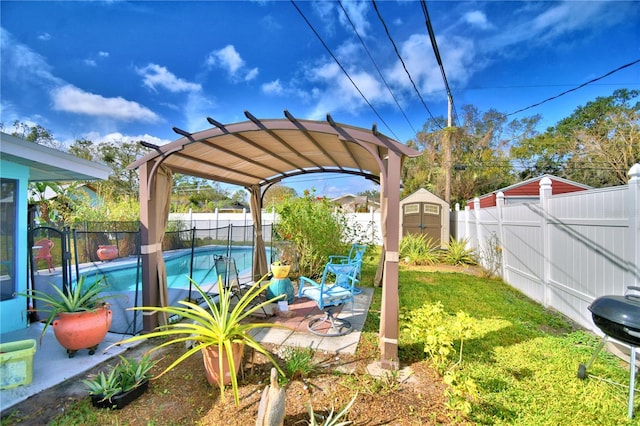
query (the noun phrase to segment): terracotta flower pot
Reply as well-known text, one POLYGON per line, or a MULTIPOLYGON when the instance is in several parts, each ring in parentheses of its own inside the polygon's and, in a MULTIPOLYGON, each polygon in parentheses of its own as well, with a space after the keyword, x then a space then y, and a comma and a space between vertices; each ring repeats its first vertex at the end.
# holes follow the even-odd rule
MULTIPOLYGON (((212 385, 219 385, 219 379, 220 377, 218 355, 219 355, 217 346, 206 347, 202 352, 206 375, 208 382, 212 385)), ((237 374, 242 360, 244 344, 240 343, 233 343, 232 346, 233 359, 235 368, 235 373, 237 374)), ((229 364, 225 350, 222 354, 223 362, 223 384, 226 385, 231 384, 231 373, 229 368, 229 364)))
POLYGON ((271 267, 271 271, 273 275, 274 278, 287 278, 289 274, 290 269, 290 265, 276 265, 272 264, 271 267))
POLYGON ((101 261, 105 261, 114 259, 118 257, 118 251, 116 245, 98 245, 98 249, 97 249, 96 253, 98 257, 101 261))
POLYGON ((59 343, 69 351, 76 351, 80 349, 90 349, 90 354, 92 354, 97 346, 105 337, 112 323, 112 311, 106 306, 91 311, 67 313, 63 312, 59 313, 58 318, 52 322, 54 334, 59 343))

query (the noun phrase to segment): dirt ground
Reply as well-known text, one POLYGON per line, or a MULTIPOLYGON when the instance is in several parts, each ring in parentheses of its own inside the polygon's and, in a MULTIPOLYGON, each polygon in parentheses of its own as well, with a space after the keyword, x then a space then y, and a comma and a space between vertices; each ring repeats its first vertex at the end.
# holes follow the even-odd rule
MULTIPOLYGON (((93 410, 86 418, 97 424, 142 425, 255 425, 261 393, 269 381, 270 366, 262 355, 245 354, 243 373, 240 384, 240 406, 235 406, 231 390, 227 389, 223 402, 217 387, 212 387, 206 380, 201 356, 196 354, 165 375, 151 381, 148 391, 141 397, 121 410, 97 409, 92 407, 85 387, 78 378, 37 395, 14 407, 8 417, 3 418, 2 424, 41 425, 50 423, 57 416, 61 415, 80 402, 85 410, 93 410)), ((308 405, 312 406, 316 414, 327 415, 333 406, 338 410, 358 394, 347 418, 357 425, 404 425, 459 424, 455 414, 445 407, 444 386, 437 374, 422 361, 403 368, 402 373, 371 376, 367 371, 367 365, 375 365, 374 356, 350 356, 316 352, 314 360, 315 371, 305 378, 293 380, 284 385, 286 396, 286 412, 285 425, 307 425, 309 420, 308 405)), ((160 357, 158 372, 185 350, 176 345, 160 357)), ((360 353, 375 354, 375 342, 361 341, 360 353)), ((89 424, 87 420, 58 419, 61 424, 89 424)), ((105 366, 88 374, 94 374, 105 366)))
MULTIPOLYGON (((92 407, 86 388, 80 381, 108 368, 102 365, 83 377, 75 378, 50 390, 41 393, 12 408, 9 413, 3 413, 2 425, 44 425, 73 408, 74 413, 85 411, 83 419, 58 418, 59 424, 142 425, 231 425, 246 426, 255 424, 262 391, 269 382, 270 365, 261 354, 245 353, 240 384, 240 406, 235 406, 231 389, 227 389, 223 401, 218 388, 207 383, 201 354, 194 355, 163 376, 152 380, 147 392, 122 410, 97 409, 92 407)), ((424 361, 401 366, 401 373, 374 374, 368 367, 376 365, 377 341, 362 336, 356 356, 316 353, 314 357, 315 370, 307 377, 292 380, 284 385, 286 396, 286 410, 285 425, 309 425, 309 403, 317 414, 327 416, 334 406, 337 412, 358 394, 347 418, 355 425, 410 425, 467 424, 464 418, 446 408, 445 386, 436 372, 424 361)), ((161 354, 154 375, 159 373, 186 349, 175 345, 161 354)), ((145 343, 126 355, 137 356, 149 348, 151 344, 145 343)), ((458 266, 457 272, 477 273, 477 270, 461 271, 458 266)), ((266 346, 273 352, 278 348, 266 346)))

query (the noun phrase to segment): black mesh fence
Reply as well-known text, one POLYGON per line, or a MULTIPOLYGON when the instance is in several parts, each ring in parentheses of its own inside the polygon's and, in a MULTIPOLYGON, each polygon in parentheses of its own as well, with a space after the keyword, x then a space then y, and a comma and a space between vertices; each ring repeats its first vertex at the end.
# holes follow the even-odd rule
MULTIPOLYGON (((52 284, 61 289, 75 285, 77 276, 84 276, 87 283, 100 279, 105 283, 105 293, 113 311, 111 333, 136 334, 142 330, 142 313, 127 308, 142 306, 142 275, 139 222, 84 222, 73 230, 58 231, 53 228, 36 228, 30 231, 31 238, 52 238, 56 249, 52 251, 53 270, 49 271, 42 259, 34 264, 35 250, 31 255, 31 288, 51 293, 52 284)), ((217 292, 217 273, 215 269, 215 257, 222 255, 234 258, 240 273, 250 277, 253 257, 253 226, 230 226, 207 229, 185 229, 181 223, 169 223, 162 244, 163 256, 167 271, 168 305, 177 305, 180 300, 198 300, 198 295, 192 283, 197 282, 205 292, 217 292)), ((270 261, 272 225, 263 226, 263 235, 267 235, 267 260, 270 261)))

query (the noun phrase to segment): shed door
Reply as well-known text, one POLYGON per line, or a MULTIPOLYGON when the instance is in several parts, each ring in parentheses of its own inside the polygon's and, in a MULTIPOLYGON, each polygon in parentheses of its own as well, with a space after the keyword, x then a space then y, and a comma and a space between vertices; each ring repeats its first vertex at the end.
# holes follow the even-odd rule
POLYGON ((409 234, 424 234, 427 238, 431 238, 434 244, 440 246, 441 240, 441 207, 439 204, 420 202, 415 203, 406 203, 403 207, 403 236, 409 234))

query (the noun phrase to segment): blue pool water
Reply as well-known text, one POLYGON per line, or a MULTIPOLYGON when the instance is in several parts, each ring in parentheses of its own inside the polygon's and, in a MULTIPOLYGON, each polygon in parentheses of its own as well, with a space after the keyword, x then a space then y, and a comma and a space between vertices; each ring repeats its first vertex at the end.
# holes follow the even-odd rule
MULTIPOLYGON (((135 334, 142 330, 142 312, 129 309, 134 306, 143 306, 142 293, 142 275, 141 270, 136 261, 128 260, 123 262, 112 262, 96 265, 80 271, 81 275, 85 276, 88 284, 102 277, 106 282, 106 288, 102 295, 108 297, 106 300, 110 305, 113 314, 110 332, 129 334, 135 334)), ((195 248, 193 259, 192 279, 199 284, 206 293, 218 293, 217 283, 218 279, 215 264, 215 255, 229 255, 235 260, 241 283, 249 281, 252 262, 253 247, 233 247, 228 254, 227 247, 217 246, 195 248)), ((191 268, 191 250, 182 250, 163 254, 167 271, 168 296, 167 305, 178 306, 180 301, 186 299, 197 300, 201 297, 191 285, 189 279, 191 268)))
MULTIPOLYGON (((189 288, 189 275, 198 285, 205 286, 217 282, 217 273, 215 267, 215 255, 227 255, 227 247, 221 247, 211 246, 209 247, 201 247, 195 250, 193 258, 193 269, 191 269, 191 251, 187 250, 165 254, 165 262, 167 273, 167 284, 169 289, 180 289, 189 288)), ((136 291, 136 281, 139 289, 141 288, 142 274, 136 263, 129 263, 125 265, 99 265, 88 271, 83 271, 80 275, 85 275, 88 283, 103 276, 109 292, 119 292, 136 291)), ((236 247, 231 250, 230 256, 234 258, 239 274, 244 275, 252 267, 252 247, 236 247)))

